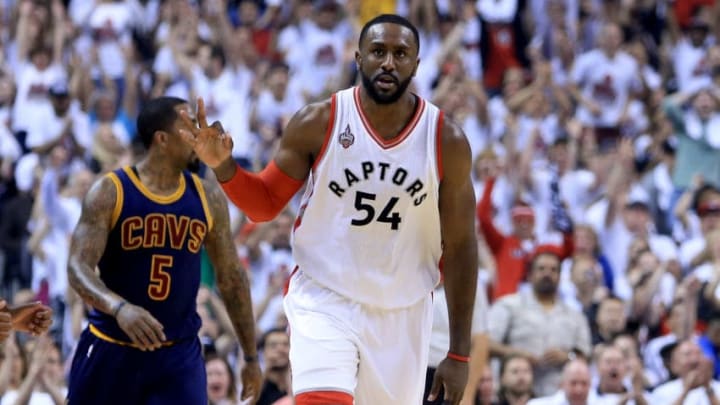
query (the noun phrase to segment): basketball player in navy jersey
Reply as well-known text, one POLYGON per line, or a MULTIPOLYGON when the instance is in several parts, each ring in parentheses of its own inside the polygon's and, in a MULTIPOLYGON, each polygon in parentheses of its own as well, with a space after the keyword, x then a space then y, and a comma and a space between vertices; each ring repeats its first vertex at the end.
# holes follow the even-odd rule
POLYGON ((200 248, 204 244, 216 270, 217 284, 242 347, 246 363, 242 373, 243 397, 256 399, 260 392, 261 374, 257 361, 253 315, 247 277, 239 261, 231 238, 226 200, 220 189, 184 169, 195 159, 192 149, 180 140, 178 131, 186 126, 179 114, 194 116, 185 100, 163 96, 148 102, 137 118, 138 133, 147 149, 147 154, 136 166, 119 169, 104 176, 94 184, 85 199, 80 220, 73 234, 68 268, 70 285, 92 309, 89 315, 89 323, 79 341, 71 368, 68 397, 69 404, 197 405, 207 404, 206 377, 198 334, 201 321, 196 311, 196 298, 200 281, 200 248))
POLYGON ((460 127, 446 119, 438 108, 406 90, 418 67, 419 39, 417 29, 407 20, 397 15, 381 15, 366 23, 360 34, 356 63, 363 83, 357 87, 340 91, 328 100, 303 107, 289 122, 273 161, 258 175, 243 170, 231 159, 232 139, 217 125, 187 126, 180 135, 215 173, 228 197, 253 220, 266 222, 278 214, 306 181, 308 185, 294 229, 293 254, 298 267, 291 278, 284 305, 290 326, 290 354, 293 390, 296 405, 331 405, 419 404, 422 400, 432 317, 431 291, 440 279, 439 264, 442 257, 450 327, 450 347, 446 357, 438 366, 429 397, 435 399, 443 386, 446 403, 459 404, 467 381, 473 305, 477 273, 477 242, 474 227, 474 196, 470 177, 472 153, 460 127))

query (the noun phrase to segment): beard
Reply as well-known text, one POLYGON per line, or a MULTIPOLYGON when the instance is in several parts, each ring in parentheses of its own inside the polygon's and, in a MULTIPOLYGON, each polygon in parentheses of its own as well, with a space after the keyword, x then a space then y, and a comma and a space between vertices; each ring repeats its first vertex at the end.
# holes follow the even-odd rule
POLYGON ((200 169, 201 165, 200 160, 197 158, 193 158, 189 160, 187 164, 186 169, 192 173, 198 173, 200 169))
POLYGON ((557 285, 553 280, 544 278, 539 280, 535 283, 534 288, 535 292, 541 295, 554 295, 557 291, 557 285))
POLYGON ((512 386, 507 388, 507 391, 514 396, 519 397, 530 393, 530 389, 529 384, 519 384, 521 385, 512 386))
POLYGON ((284 372, 288 370, 289 370, 289 363, 288 363, 284 365, 275 365, 268 367, 268 371, 273 372, 284 372))
POLYGON ((372 100, 378 104, 391 104, 397 101, 404 94, 412 80, 412 76, 401 82, 395 79, 395 83, 396 87, 394 92, 390 93, 382 93, 373 85, 380 75, 388 76, 390 74, 379 74, 372 78, 367 75, 360 69, 360 74, 363 86, 372 100))

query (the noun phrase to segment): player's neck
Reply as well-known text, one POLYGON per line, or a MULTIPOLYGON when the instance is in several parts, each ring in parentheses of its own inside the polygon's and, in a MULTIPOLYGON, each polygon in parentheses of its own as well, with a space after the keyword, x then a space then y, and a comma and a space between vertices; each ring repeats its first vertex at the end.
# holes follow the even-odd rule
POLYGON ((379 131, 382 137, 389 139, 397 135, 411 118, 415 111, 417 101, 415 96, 407 90, 395 103, 385 104, 378 103, 370 97, 365 89, 361 85, 359 96, 363 114, 367 117, 374 128, 379 131))
POLYGON ((181 171, 174 167, 165 158, 154 156, 148 157, 140 161, 136 166, 137 172, 141 182, 153 192, 161 194, 175 192, 179 186, 179 182, 181 171))

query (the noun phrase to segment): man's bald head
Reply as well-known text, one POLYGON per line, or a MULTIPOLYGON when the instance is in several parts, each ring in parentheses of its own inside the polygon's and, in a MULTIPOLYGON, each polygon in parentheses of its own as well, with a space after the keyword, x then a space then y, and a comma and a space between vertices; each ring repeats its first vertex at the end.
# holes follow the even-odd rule
POLYGON ((591 377, 588 364, 583 360, 574 360, 567 363, 563 369, 561 387, 565 394, 569 405, 586 405, 590 387, 591 377))

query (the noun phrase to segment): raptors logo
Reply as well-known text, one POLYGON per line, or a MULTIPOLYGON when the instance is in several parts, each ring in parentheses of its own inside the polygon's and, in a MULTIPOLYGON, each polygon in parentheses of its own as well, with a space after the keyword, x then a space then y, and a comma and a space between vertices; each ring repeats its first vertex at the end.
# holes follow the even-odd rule
POLYGON ((345 130, 339 134, 339 143, 346 149, 350 147, 354 142, 354 140, 355 136, 351 133, 349 126, 350 125, 347 125, 345 130))

